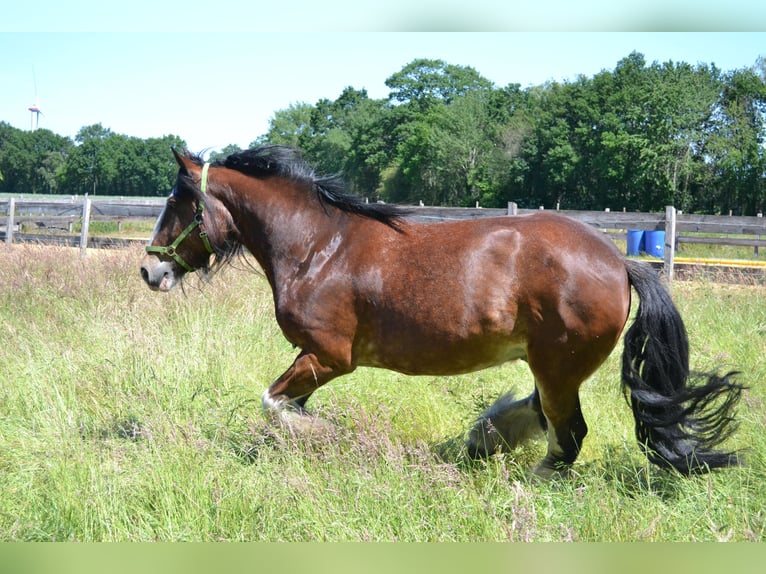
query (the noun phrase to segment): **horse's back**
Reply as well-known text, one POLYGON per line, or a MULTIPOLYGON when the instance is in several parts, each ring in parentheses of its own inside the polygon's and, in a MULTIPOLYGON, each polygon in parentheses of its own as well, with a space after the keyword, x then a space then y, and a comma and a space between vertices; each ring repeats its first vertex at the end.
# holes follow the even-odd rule
POLYGON ((446 266, 461 266, 461 271, 449 268, 449 272, 460 276, 466 273, 481 273, 489 269, 511 273, 523 289, 541 289, 547 292, 552 288, 551 281, 558 284, 568 282, 583 283, 609 284, 612 288, 627 288, 627 276, 622 255, 612 241, 594 228, 567 216, 543 211, 530 215, 454 221, 440 223, 414 224, 406 228, 403 239, 408 245, 405 251, 408 260, 427 266, 429 262, 446 266))

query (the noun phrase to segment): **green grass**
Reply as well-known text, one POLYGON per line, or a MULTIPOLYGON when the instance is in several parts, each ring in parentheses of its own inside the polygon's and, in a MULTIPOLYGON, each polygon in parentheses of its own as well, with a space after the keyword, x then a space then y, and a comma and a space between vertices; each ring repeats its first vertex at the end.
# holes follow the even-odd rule
POLYGON ((753 247, 726 245, 711 245, 705 244, 683 243, 679 247, 676 253, 677 257, 708 259, 738 259, 742 260, 763 261, 766 256, 766 248, 760 248, 757 255, 753 247))
MULTIPOLYGON (((90 221, 88 231, 89 236, 94 236, 129 239, 138 239, 145 240, 150 237, 154 226, 154 220, 127 220, 119 223, 116 221, 90 221)), ((21 224, 21 233, 65 235, 72 235, 79 236, 81 232, 82 226, 81 222, 75 222, 72 226, 72 232, 68 233, 65 229, 47 228, 39 228, 32 223, 27 222, 21 224)))
POLYGON ((412 378, 381 370, 362 369, 319 390, 308 405, 333 425, 325 434, 311 439, 295 439, 268 425, 260 413, 260 394, 291 362, 295 353, 276 327, 267 282, 241 263, 214 277, 211 285, 190 278, 184 291, 156 294, 145 288, 136 269, 142 249, 92 252, 82 259, 74 249, 1 245, 0 250, 0 321, 4 325, 0 358, 0 540, 112 541, 137 540, 337 541, 342 540, 470 541, 653 540, 763 540, 766 528, 766 388, 766 288, 675 282, 672 290, 690 333, 693 367, 708 369, 720 364, 743 370, 742 382, 750 386, 739 409, 740 427, 729 446, 747 448, 745 466, 687 479, 650 467, 634 441, 632 417, 619 389, 619 347, 580 392, 590 431, 571 480, 546 484, 528 483, 525 472, 541 458, 545 447, 540 442, 482 462, 466 461, 461 453, 462 436, 482 408, 507 389, 528 393, 533 382, 524 364, 512 364, 466 376, 412 378))
MULTIPOLYGON (((99 236, 125 238, 129 238, 146 239, 150 237, 154 226, 154 222, 149 220, 128 220, 119 224, 115 221, 93 221, 89 223, 88 233, 92 236, 99 236)), ((81 224, 75 224, 74 229, 78 234, 81 230, 81 224)))

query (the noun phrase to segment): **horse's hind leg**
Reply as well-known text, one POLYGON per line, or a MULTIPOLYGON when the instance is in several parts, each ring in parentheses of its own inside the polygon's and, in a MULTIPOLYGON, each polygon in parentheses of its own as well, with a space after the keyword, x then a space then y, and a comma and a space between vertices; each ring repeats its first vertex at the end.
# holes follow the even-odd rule
POLYGON ((534 469, 534 474, 542 478, 549 478, 566 470, 577 458, 587 431, 587 426, 581 412, 577 390, 580 384, 571 384, 569 392, 546 392, 545 382, 537 380, 534 392, 524 399, 515 401, 510 393, 500 397, 489 409, 483 413, 471 431, 466 445, 470 456, 477 457, 486 456, 502 448, 511 449, 523 442, 537 437, 547 430, 548 449, 543 461, 534 469))
MULTIPOLYGON (((576 386, 572 392, 549 392, 541 390, 541 406, 548 426, 548 450, 543 460, 534 470, 534 474, 541 478, 548 478, 565 472, 577 458, 588 429, 582 414, 576 386)), ((541 385, 541 389, 547 388, 541 385)))
POLYGON ((488 409, 481 415, 470 432, 466 445, 469 455, 475 458, 487 456, 502 448, 511 449, 523 442, 541 435, 545 430, 547 423, 542 413, 539 393, 536 387, 532 394, 522 400, 515 400, 511 393, 502 396, 488 409))

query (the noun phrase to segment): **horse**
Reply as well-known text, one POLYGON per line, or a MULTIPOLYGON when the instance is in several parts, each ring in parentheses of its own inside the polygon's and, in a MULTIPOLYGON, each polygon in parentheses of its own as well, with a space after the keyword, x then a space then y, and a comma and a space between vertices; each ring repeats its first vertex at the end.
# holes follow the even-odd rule
POLYGON ((442 376, 468 373, 516 360, 525 360, 534 377, 534 391, 522 400, 504 394, 479 417, 466 436, 465 453, 481 458, 547 434, 547 453, 531 472, 544 479, 567 473, 578 456, 588 429, 581 410, 578 390, 614 350, 630 318, 632 289, 640 298, 633 322, 625 331, 620 382, 635 419, 635 434, 641 449, 654 465, 689 475, 739 463, 738 452, 718 449, 735 429, 734 410, 742 390, 736 373, 690 373, 688 337, 681 316, 658 273, 649 264, 624 257, 615 244, 592 227, 566 216, 543 211, 530 215, 424 223, 414 221, 407 207, 365 202, 345 191, 341 178, 318 176, 296 149, 280 146, 261 146, 208 163, 185 150, 172 150, 179 167, 176 182, 156 225, 139 268, 148 288, 167 293, 191 271, 212 272, 248 251, 257 261, 272 290, 276 321, 287 340, 299 350, 293 364, 262 393, 263 409, 279 420, 310 418, 305 401, 321 386, 362 366, 387 369, 410 375, 442 376))

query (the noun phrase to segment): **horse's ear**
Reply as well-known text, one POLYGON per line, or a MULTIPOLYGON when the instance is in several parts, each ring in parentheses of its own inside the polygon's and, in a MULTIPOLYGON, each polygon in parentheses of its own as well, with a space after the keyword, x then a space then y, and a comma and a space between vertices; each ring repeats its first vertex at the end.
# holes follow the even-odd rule
POLYGON ((179 166, 179 168, 187 174, 190 172, 190 167, 192 164, 188 157, 188 155, 184 149, 182 154, 179 150, 175 147, 170 148, 179 166))

